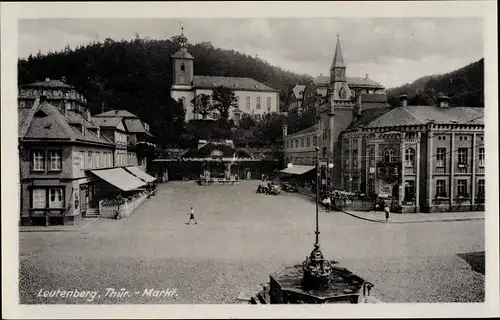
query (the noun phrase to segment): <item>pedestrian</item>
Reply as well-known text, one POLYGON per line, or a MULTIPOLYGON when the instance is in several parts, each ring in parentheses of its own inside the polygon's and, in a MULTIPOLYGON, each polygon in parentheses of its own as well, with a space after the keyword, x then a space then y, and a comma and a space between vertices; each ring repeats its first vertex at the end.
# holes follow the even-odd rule
POLYGON ((265 180, 265 176, 266 175, 262 174, 261 175, 262 182, 266 181, 265 180))
POLYGON ((197 221, 195 220, 194 213, 194 209, 191 205, 190 210, 190 212, 188 213, 190 216, 190 217, 187 223, 185 224, 190 225, 191 220, 194 220, 195 224, 197 224, 197 221))
POLYGON ((386 203, 384 208, 386 221, 388 221, 390 217, 390 210, 387 204, 386 203))

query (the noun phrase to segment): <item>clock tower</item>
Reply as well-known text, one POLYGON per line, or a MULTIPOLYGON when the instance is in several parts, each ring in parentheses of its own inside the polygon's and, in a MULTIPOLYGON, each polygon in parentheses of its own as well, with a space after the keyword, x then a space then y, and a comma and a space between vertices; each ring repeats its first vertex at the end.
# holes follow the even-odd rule
POLYGON ((332 64, 330 70, 330 97, 332 102, 336 100, 349 100, 351 96, 351 93, 347 84, 346 73, 346 65, 345 65, 341 49, 339 35, 337 35, 337 43, 335 52, 332 64))

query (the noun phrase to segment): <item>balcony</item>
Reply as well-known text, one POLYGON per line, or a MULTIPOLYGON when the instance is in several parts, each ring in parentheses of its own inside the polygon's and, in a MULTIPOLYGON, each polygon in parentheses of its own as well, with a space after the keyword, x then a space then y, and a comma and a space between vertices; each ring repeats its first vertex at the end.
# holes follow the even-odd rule
POLYGON ((466 164, 458 164, 456 169, 456 173, 459 174, 464 174, 468 173, 468 165, 466 164))
POLYGON ((435 170, 435 174, 446 174, 446 169, 443 165, 443 167, 436 167, 435 170))
POLYGON ((485 172, 485 168, 483 167, 479 167, 478 169, 477 167, 476 173, 480 174, 484 174, 485 172))

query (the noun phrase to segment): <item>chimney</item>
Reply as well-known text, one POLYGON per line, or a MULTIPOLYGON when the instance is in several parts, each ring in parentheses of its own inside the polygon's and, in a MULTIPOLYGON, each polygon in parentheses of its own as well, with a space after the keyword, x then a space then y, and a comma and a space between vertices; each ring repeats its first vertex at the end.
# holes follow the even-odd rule
POLYGON ((91 114, 89 109, 86 109, 86 117, 89 122, 91 121, 91 114))
POLYGON ((62 82, 65 83, 66 83, 67 80, 65 76, 64 75, 61 79, 62 82))
POLYGON ((365 79, 368 80, 369 78, 368 74, 365 74, 365 79))
POLYGON ((402 94, 400 97, 400 107, 407 107, 408 96, 406 94, 402 94))
POLYGON ((64 111, 63 113, 66 117, 68 113, 70 107, 67 101, 64 99, 62 102, 62 108, 64 111))
POLYGON ((46 78, 45 81, 45 82, 49 82, 50 80, 50 78, 46 78))

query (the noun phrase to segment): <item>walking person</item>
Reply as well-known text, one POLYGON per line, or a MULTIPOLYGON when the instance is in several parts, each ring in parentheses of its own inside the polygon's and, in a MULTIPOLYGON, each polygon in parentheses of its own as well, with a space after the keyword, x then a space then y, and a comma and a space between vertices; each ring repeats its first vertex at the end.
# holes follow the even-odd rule
POLYGON ((197 222, 194 216, 194 208, 192 207, 191 206, 190 211, 188 214, 190 215, 190 217, 187 223, 185 224, 190 225, 191 220, 194 220, 195 224, 197 224, 197 222))
POLYGON ((387 204, 386 203, 384 207, 385 217, 386 221, 388 221, 390 217, 390 210, 387 204))

